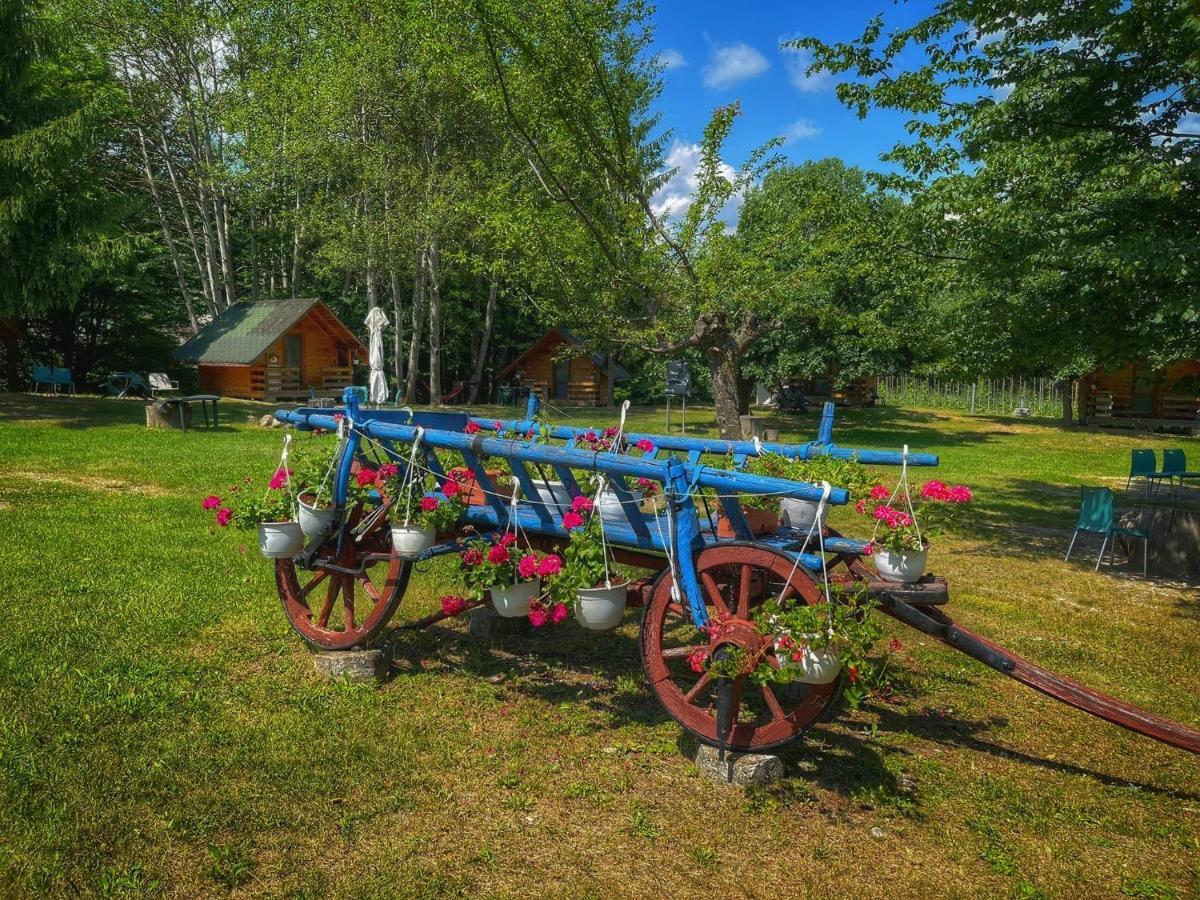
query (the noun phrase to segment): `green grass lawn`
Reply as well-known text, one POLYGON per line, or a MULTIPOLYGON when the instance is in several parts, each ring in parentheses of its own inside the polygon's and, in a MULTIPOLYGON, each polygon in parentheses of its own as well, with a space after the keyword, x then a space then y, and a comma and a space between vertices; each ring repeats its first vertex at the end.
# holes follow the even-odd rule
MULTIPOLYGON (((769 790, 745 791, 705 781, 679 750, 679 731, 642 684, 635 612, 614 635, 590 635, 572 624, 494 646, 477 642, 457 620, 399 640, 395 676, 381 689, 320 681, 278 607, 271 570, 247 534, 212 530, 198 500, 237 476, 268 471, 279 453, 280 433, 250 424, 267 406, 225 402, 221 430, 183 433, 146 430, 140 402, 0 396, 0 596, 9 612, 0 642, 0 895, 533 896, 578 897, 1019 896, 1192 896, 1200 889, 1200 767, 1196 758, 1073 711, 889 621, 905 648, 895 657, 898 705, 871 705, 816 728, 786 755, 787 778, 769 790)), ((978 503, 969 530, 939 541, 930 564, 952 582, 951 614, 967 626, 1052 669, 1191 725, 1200 724, 1200 598, 1193 587, 1091 570, 1095 543, 1068 565, 1062 559, 1081 483, 1123 483, 1131 446, 1181 446, 1200 461, 1200 440, 1064 430, 1050 422, 879 408, 842 413, 835 435, 841 444, 941 453, 940 477, 975 487, 978 503)), ((415 576, 397 622, 432 611, 451 574, 444 559, 415 576)), ((773 419, 788 440, 812 437, 816 416, 773 419)), ((637 411, 633 427, 661 431, 661 410, 637 411)), ((689 426, 712 430, 712 409, 689 409, 689 426)))

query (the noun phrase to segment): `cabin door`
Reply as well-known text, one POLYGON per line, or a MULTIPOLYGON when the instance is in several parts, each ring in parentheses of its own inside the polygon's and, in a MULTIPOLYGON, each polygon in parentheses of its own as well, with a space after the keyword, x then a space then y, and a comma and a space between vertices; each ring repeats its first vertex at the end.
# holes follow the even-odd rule
POLYGON ((1131 413, 1136 416, 1154 416, 1154 399, 1156 383, 1153 369, 1147 363, 1135 363, 1133 369, 1131 400, 1131 413))
POLYGON ((291 367, 299 368, 302 364, 302 336, 298 335, 287 335, 284 339, 284 366, 291 367))
POLYGON ((570 359, 556 361, 554 364, 553 376, 554 382, 553 390, 554 396, 557 401, 566 402, 569 397, 570 371, 570 359))

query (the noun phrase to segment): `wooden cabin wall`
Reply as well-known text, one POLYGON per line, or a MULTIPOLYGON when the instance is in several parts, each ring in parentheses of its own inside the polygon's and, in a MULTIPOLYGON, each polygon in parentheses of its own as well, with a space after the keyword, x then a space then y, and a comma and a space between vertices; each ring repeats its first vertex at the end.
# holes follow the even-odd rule
POLYGON ((290 329, 268 348, 260 359, 256 361, 256 365, 267 365, 272 355, 278 358, 278 365, 284 365, 285 356, 284 345, 286 336, 298 335, 302 338, 300 379, 302 386, 322 390, 322 369, 338 367, 338 347, 334 339, 310 317, 306 317, 290 329))
MULTIPOLYGON (((1081 384, 1085 416, 1097 415, 1096 398, 1099 393, 1111 394, 1111 411, 1101 410, 1101 414, 1119 417, 1134 417, 1133 403, 1135 364, 1131 363, 1111 371, 1105 371, 1102 367, 1086 375, 1081 384)), ((1155 383, 1153 390, 1151 411, 1142 415, 1155 418, 1192 418, 1191 409, 1195 404, 1180 403, 1181 393, 1174 385, 1182 379, 1200 375, 1200 360, 1187 360, 1173 363, 1163 369, 1154 371, 1155 383)))
POLYGON ((242 399, 256 399, 251 386, 251 368, 247 366, 220 365, 208 365, 200 364, 197 373, 200 393, 208 393, 242 399))

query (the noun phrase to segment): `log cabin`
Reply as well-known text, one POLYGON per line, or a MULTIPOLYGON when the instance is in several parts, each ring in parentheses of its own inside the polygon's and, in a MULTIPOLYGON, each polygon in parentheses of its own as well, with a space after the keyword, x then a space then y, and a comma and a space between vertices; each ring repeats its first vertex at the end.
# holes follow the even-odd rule
POLYGON ((353 382, 353 366, 368 356, 363 343, 318 299, 287 298, 238 303, 226 310, 176 351, 176 361, 196 365, 200 392, 236 398, 268 401, 304 399, 314 396, 340 396, 341 390, 353 382))
MULTIPOLYGON (((564 327, 550 328, 538 341, 498 372, 497 380, 536 394, 542 400, 554 405, 603 406, 609 402, 609 360, 607 354, 586 352, 577 337, 564 327)), ((612 366, 614 382, 626 381, 632 376, 614 360, 612 366)))
POLYGON ((1115 427, 1141 427, 1192 430, 1200 427, 1200 360, 1182 360, 1157 368, 1144 360, 1137 360, 1112 370, 1098 368, 1079 379, 1080 420, 1087 424, 1115 427))

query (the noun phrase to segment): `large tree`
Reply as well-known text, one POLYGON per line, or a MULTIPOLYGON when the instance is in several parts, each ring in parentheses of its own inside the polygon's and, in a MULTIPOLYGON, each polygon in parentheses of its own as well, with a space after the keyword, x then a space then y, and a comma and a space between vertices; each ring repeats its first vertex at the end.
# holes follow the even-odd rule
MULTIPOLYGON (((907 197, 907 235, 897 249, 926 258, 941 285, 931 310, 942 317, 959 368, 1053 372, 1068 382, 1096 365, 1146 357, 1160 361, 1200 352, 1197 266, 1200 262, 1200 31, 1184 0, 1097 3, 1050 0, 945 0, 916 25, 885 35, 882 19, 872 20, 859 39, 837 45, 806 37, 793 43, 814 53, 814 67, 847 77, 837 94, 863 117, 875 108, 908 112, 911 138, 884 156, 900 168, 882 183, 907 197)), ((1069 389, 1063 414, 1071 417, 1069 389)))

